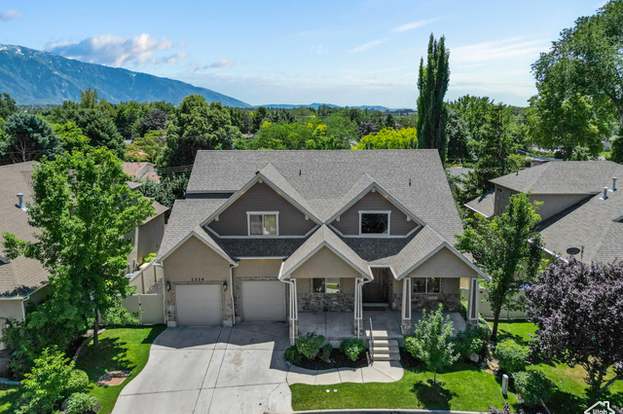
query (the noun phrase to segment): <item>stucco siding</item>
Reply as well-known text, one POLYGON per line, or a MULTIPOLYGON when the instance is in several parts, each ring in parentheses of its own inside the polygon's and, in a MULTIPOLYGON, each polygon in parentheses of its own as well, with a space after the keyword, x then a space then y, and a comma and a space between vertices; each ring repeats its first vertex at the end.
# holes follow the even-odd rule
POLYGON ((281 259, 241 259, 237 267, 234 268, 234 277, 241 278, 273 278, 277 279, 282 261, 281 259))
POLYGON ((532 202, 542 203, 537 208, 542 220, 545 220, 578 203, 588 197, 585 195, 554 195, 536 194, 529 197, 532 202))
POLYGON ((158 250, 164 234, 165 226, 165 218, 164 214, 162 214, 139 226, 139 232, 137 250, 137 261, 142 264, 144 257, 153 252, 156 253, 158 250))
POLYGON ((191 237, 163 261, 166 280, 172 282, 198 282, 211 280, 222 281, 227 280, 229 273, 229 265, 227 261, 195 237, 191 237))
POLYGON ((247 211, 279 211, 279 235, 305 235, 314 227, 315 223, 311 220, 305 220, 305 215, 267 185, 262 183, 257 183, 224 211, 220 215, 218 221, 214 221, 209 224, 209 227, 221 235, 227 235, 244 236, 248 235, 247 211))
POLYGON ((23 321, 23 317, 22 300, 0 300, 0 319, 5 319, 17 321, 23 321))
POLYGON ((331 224, 343 234, 348 235, 359 235, 359 211, 368 210, 374 210, 391 211, 390 220, 390 233, 393 235, 405 235, 414 228, 417 224, 412 221, 407 221, 406 215, 377 192, 370 192, 363 197, 341 215, 339 221, 335 221, 331 224))
POLYGON ((333 278, 353 278, 358 276, 358 272, 332 251, 326 247, 323 247, 306 261, 292 273, 292 277, 297 278, 322 278, 326 277, 333 278))
POLYGON ((472 269, 452 252, 448 249, 444 247, 415 269, 407 276, 412 277, 445 277, 449 278, 468 277, 476 277, 477 273, 472 269))
POLYGON ((509 202, 511 196, 518 193, 517 192, 506 188, 501 186, 495 185, 494 215, 501 215, 505 210, 509 202))

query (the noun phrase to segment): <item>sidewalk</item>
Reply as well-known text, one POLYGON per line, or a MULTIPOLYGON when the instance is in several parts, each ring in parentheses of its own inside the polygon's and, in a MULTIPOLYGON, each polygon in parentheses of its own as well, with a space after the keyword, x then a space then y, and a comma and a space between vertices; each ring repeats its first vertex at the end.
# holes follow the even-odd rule
POLYGON ((385 383, 394 382, 400 380, 404 374, 404 370, 399 363, 395 363, 388 361, 373 362, 371 366, 360 368, 341 368, 325 370, 312 370, 301 368, 295 365, 289 364, 289 370, 286 377, 286 383, 291 384, 326 385, 343 383, 347 382, 356 383, 384 382, 385 383))

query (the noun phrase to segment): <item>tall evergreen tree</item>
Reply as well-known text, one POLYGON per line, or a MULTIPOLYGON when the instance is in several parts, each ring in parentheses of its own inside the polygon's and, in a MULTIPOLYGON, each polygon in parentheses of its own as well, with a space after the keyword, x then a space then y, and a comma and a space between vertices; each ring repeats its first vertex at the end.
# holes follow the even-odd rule
POLYGON ((437 41, 431 33, 429 40, 426 66, 423 59, 420 60, 418 84, 419 94, 417 105, 417 128, 419 148, 438 148, 441 159, 445 162, 447 147, 447 139, 445 131, 446 111, 444 100, 449 81, 449 53, 446 49, 444 35, 437 41))

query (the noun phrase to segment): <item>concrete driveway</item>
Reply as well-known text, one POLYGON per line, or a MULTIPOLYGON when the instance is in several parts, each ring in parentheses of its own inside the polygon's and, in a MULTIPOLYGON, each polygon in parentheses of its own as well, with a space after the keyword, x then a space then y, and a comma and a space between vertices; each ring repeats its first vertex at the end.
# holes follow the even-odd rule
POLYGON ((283 350, 288 346, 287 323, 269 322, 256 323, 244 322, 233 328, 219 327, 192 327, 167 329, 155 341, 151 348, 148 363, 141 373, 123 389, 112 414, 144 414, 239 413, 291 413, 291 393, 286 381, 288 368, 283 356, 283 350))

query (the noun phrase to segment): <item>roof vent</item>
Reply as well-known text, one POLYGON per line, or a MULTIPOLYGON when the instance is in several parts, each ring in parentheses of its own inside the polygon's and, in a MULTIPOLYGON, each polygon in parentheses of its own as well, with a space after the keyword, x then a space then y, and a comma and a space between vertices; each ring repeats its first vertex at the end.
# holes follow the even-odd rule
POLYGON ((608 188, 606 185, 604 188, 603 186, 603 190, 602 199, 604 200, 608 199, 608 188))
POLYGON ((612 190, 613 192, 618 190, 617 185, 617 177, 612 177, 612 190))
POLYGON ((579 252, 580 254, 580 249, 577 247, 569 247, 566 251, 568 255, 573 256, 578 254, 579 252))
POLYGON ((412 185, 412 181, 410 177, 409 179, 408 184, 410 187, 412 185))
POLYGON ((24 195, 22 192, 18 192, 20 193, 17 193, 17 198, 18 200, 16 205, 19 209, 26 210, 24 202, 24 195))
POLYGON ((299 169, 299 176, 303 175, 302 174, 302 169, 299 169))

